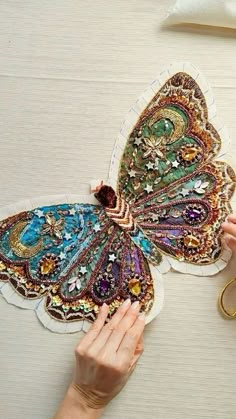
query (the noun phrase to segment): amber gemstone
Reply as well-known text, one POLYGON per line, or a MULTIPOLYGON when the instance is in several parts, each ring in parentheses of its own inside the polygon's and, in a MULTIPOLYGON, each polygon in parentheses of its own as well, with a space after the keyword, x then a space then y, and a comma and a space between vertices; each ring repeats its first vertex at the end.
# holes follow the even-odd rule
POLYGON ((40 268, 42 276, 43 275, 47 275, 51 273, 55 268, 56 264, 55 260, 49 258, 45 258, 42 262, 40 268))
POLYGON ((128 284, 129 291, 135 296, 138 297, 140 295, 141 291, 141 285, 139 280, 134 278, 130 280, 128 284))
POLYGON ((194 147, 185 147, 187 148, 183 148, 181 152, 181 157, 182 155, 183 160, 187 161, 191 161, 194 160, 198 153, 198 150, 194 147))
POLYGON ((195 248, 199 247, 200 243, 200 240, 198 238, 191 234, 190 234, 185 237, 184 238, 184 246, 188 248, 195 248))

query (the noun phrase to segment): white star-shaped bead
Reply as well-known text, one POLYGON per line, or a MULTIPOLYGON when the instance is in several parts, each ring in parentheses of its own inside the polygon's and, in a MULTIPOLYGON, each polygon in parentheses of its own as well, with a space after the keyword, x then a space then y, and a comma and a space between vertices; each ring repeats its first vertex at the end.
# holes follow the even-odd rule
POLYGON ((98 223, 94 225, 93 230, 96 232, 101 231, 101 227, 98 223))
POLYGON ((142 144, 142 139, 138 138, 136 138, 134 142, 135 145, 140 146, 141 142, 142 144))
POLYGON ((152 218, 153 221, 159 221, 159 216, 157 214, 153 214, 151 218, 152 218))
POLYGON ((60 252, 59 257, 61 260, 67 259, 66 258, 66 254, 64 252, 60 252))
POLYGON ((109 254, 109 260, 110 262, 114 262, 116 259, 116 258, 115 254, 111 254, 110 256, 109 254))
POLYGON ((172 167, 177 168, 178 168, 178 167, 180 163, 176 160, 171 163, 172 165, 172 167))
POLYGON ((183 197, 184 197, 188 196, 190 191, 188 189, 184 188, 183 188, 180 193, 183 197))
POLYGON ((65 237, 64 235, 65 239, 66 241, 67 239, 67 241, 71 239, 72 237, 71 233, 65 233, 65 237))
POLYGON ((153 192, 153 188, 152 185, 147 184, 145 188, 143 189, 148 193, 149 193, 153 192))
POLYGON ((73 208, 72 207, 69 211, 69 215, 75 215, 76 214, 76 210, 73 208))
POLYGON ((82 275, 86 274, 87 272, 87 271, 86 267, 82 266, 81 267, 79 271, 82 275))
POLYGON ((149 161, 146 165, 146 166, 148 169, 149 170, 153 170, 155 165, 154 163, 150 162, 149 161))
POLYGON ((34 213, 35 213, 37 217, 41 218, 45 216, 44 215, 43 211, 39 210, 35 210, 34 213))
POLYGON ((136 176, 136 170, 135 172, 132 168, 128 173, 131 179, 132 178, 136 176))

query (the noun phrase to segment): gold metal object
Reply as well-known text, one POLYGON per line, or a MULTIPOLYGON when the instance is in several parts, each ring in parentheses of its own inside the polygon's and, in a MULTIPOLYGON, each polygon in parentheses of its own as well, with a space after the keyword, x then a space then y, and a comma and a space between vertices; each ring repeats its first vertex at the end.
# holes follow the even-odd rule
POLYGON ((234 278, 226 284, 226 285, 223 289, 219 297, 219 305, 220 309, 224 315, 228 318, 235 319, 236 317, 236 300, 235 303, 235 309, 233 309, 230 313, 230 311, 225 305, 224 298, 227 290, 228 292, 229 290, 229 289, 234 283, 236 288, 236 278, 234 278))

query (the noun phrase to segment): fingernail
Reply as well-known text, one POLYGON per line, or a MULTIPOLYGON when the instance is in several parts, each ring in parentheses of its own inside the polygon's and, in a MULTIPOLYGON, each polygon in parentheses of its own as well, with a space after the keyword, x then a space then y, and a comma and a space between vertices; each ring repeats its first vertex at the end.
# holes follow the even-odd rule
POLYGON ((134 309, 137 309, 139 306, 139 301, 135 301, 132 305, 133 310, 134 309))
POLYGON ((122 305, 124 307, 128 306, 129 304, 130 306, 131 301, 132 300, 128 299, 127 300, 126 299, 122 305))
POLYGON ((140 320, 145 320, 145 316, 146 318, 145 313, 141 312, 143 313, 140 313, 138 317, 139 317, 140 320))
POLYGON ((105 303, 103 303, 102 308, 107 308, 109 306, 105 303))

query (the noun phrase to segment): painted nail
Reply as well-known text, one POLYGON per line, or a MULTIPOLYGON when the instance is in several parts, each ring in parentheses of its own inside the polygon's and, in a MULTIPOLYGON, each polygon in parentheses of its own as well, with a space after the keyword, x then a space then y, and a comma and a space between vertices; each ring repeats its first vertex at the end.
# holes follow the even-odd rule
POLYGON ((122 305, 124 307, 125 307, 131 304, 131 300, 129 299, 127 299, 127 301, 126 299, 122 305))
POLYGON ((132 305, 132 308, 136 310, 139 306, 139 301, 135 301, 132 305))

